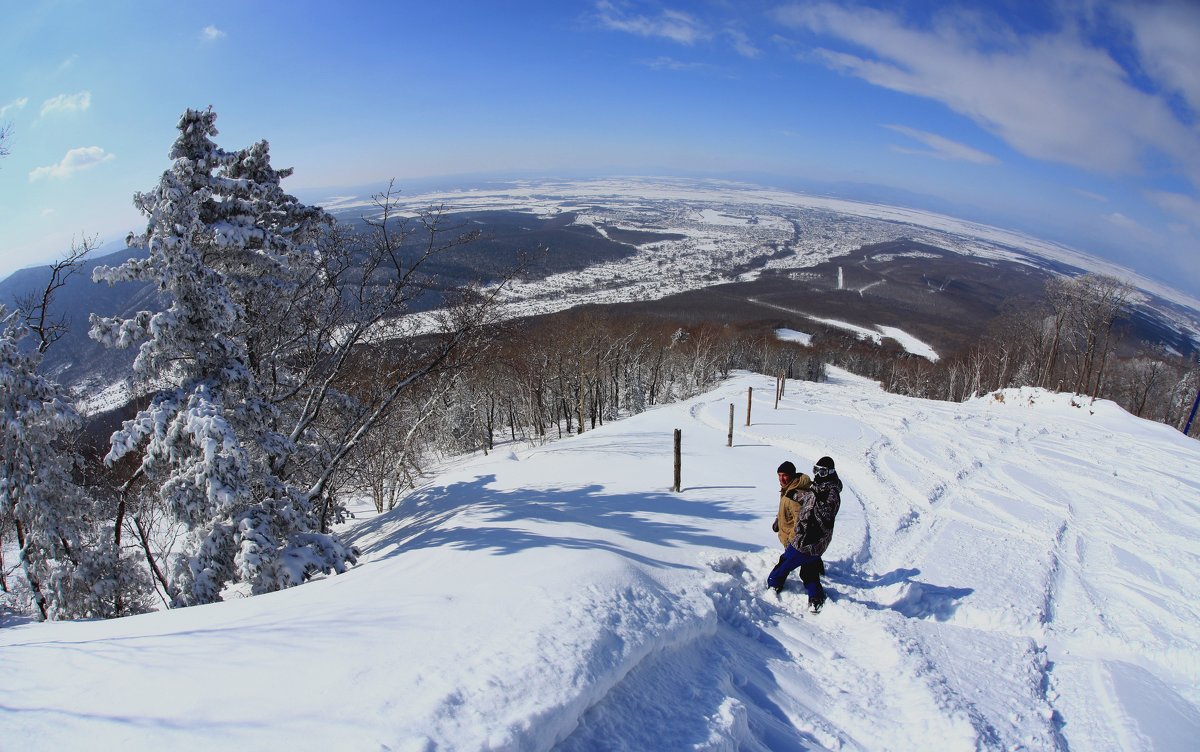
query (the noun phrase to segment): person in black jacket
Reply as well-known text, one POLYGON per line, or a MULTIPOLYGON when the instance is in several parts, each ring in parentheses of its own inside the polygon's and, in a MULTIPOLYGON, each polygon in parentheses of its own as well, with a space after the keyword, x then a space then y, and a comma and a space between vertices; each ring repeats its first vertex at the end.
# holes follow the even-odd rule
MULTIPOLYGON (((810 612, 819 613, 827 597, 819 579, 825 570, 821 556, 829 546, 832 537, 836 516, 840 508, 840 495, 843 485, 836 472, 833 459, 827 456, 819 459, 813 469, 813 484, 797 495, 796 501, 800 501, 793 530, 787 537, 784 553, 768 578, 768 585, 780 592, 789 573, 797 569, 808 593, 810 612)), ((781 523, 777 515, 776 526, 781 523)))

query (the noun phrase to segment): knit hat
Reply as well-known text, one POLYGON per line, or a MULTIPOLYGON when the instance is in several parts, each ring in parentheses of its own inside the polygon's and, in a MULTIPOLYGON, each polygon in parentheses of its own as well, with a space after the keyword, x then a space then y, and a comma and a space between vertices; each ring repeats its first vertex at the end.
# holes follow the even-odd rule
POLYGON ((784 461, 777 469, 777 473, 786 473, 791 476, 796 474, 796 466, 790 461, 784 461))
POLYGON ((818 460, 813 469, 815 477, 820 478, 834 473, 835 468, 835 464, 832 458, 825 456, 818 460))

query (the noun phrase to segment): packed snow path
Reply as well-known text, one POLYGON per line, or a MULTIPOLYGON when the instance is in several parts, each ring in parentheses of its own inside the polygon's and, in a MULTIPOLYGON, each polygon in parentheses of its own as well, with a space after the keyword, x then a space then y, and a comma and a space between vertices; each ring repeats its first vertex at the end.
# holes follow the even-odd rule
POLYGON ((1191 750, 1200 736, 1200 445, 1165 426, 1133 419, 1109 403, 1090 404, 1038 391, 1012 391, 960 405, 889 396, 872 383, 838 372, 826 384, 792 383, 776 411, 771 377, 739 375, 709 394, 540 447, 513 448, 459 461, 389 514, 360 520, 347 530, 364 549, 363 563, 347 574, 268 596, 102 623, 8 624, 0 631, 0 748, 252 749, 878 749, 1191 750), (846 488, 828 563, 831 601, 819 616, 808 615, 798 582, 778 600, 764 586, 779 549, 770 527, 776 504, 775 466, 787 458, 803 469, 825 453, 835 458, 846 488), (683 430, 683 489, 671 493, 671 433, 683 430), (734 447, 725 447, 729 404, 736 406, 734 447), (746 389, 755 387, 751 426, 745 426, 746 389))

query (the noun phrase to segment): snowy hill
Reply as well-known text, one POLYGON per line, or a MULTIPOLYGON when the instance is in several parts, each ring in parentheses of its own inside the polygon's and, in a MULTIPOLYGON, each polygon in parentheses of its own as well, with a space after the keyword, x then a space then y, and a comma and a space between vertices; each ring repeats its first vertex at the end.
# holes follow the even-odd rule
POLYGON ((364 551, 363 562, 349 573, 272 595, 101 623, 6 624, 0 631, 0 747, 7 749, 629 749, 979 749, 1194 750, 1200 726, 1200 444, 1165 426, 1132 418, 1109 403, 1074 404, 1069 396, 1022 390, 961 404, 904 399, 839 371, 826 384, 796 383, 774 411, 772 378, 742 373, 708 394, 539 448, 517 447, 459 461, 388 515, 360 519, 349 531, 364 551), (824 453, 834 457, 847 486, 828 562, 831 602, 820 616, 807 615, 799 592, 767 596, 762 586, 779 548, 773 532, 777 463, 790 458, 804 469, 824 453), (671 493, 671 433, 683 432, 683 489, 671 493), (733 448, 725 447, 729 403, 738 410, 733 448), (755 393, 752 426, 744 427, 746 389, 755 393))

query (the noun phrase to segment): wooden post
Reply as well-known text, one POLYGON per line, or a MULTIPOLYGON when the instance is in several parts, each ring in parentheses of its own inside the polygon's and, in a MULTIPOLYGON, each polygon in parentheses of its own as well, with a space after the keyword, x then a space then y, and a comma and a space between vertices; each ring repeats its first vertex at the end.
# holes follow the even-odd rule
POLYGON ((785 397, 786 385, 786 381, 787 379, 786 372, 780 374, 780 385, 779 390, 780 398, 785 397))
POLYGON ((732 447, 733 434, 734 430, 734 413, 735 411, 734 404, 730 402, 729 407, 728 434, 727 437, 727 446, 732 447))
POLYGON ((1198 390, 1197 395, 1192 406, 1189 417, 1186 423, 1183 431, 1186 436, 1190 434, 1191 428, 1197 414, 1198 409, 1200 409, 1200 390, 1198 390))
POLYGON ((673 490, 678 493, 681 488, 681 429, 674 429, 674 481, 673 490))
POLYGON ((780 399, 781 393, 781 383, 779 377, 777 377, 775 393, 774 407, 777 411, 780 399))
POLYGON ((576 408, 577 435, 581 434, 585 431, 584 422, 584 396, 586 381, 582 371, 580 377, 576 408))
POLYGON ((752 398, 753 388, 749 386, 748 391, 747 412, 746 425, 748 428, 751 424, 751 416, 752 398))

